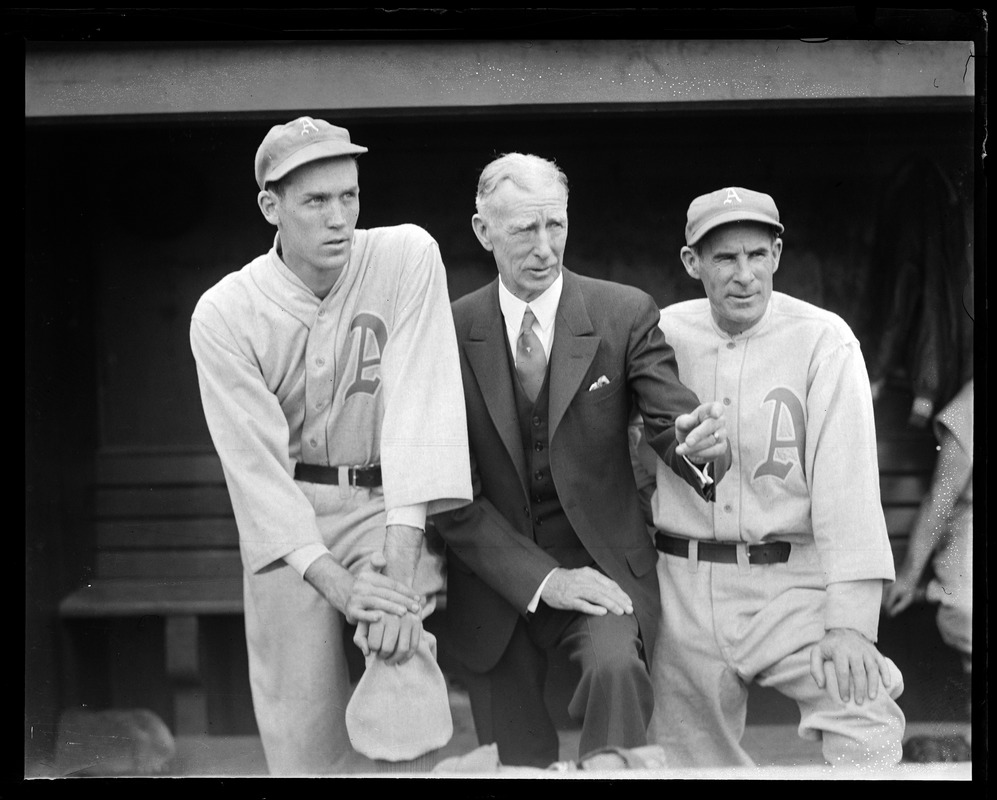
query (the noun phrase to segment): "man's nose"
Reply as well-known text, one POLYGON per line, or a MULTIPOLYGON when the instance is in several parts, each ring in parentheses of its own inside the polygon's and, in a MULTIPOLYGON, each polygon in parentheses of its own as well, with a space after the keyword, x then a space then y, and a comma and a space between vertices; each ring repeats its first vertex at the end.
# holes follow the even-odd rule
POLYGON ((337 202, 331 202, 326 217, 326 223, 328 227, 339 227, 343 225, 345 221, 345 215, 342 204, 337 202))
POLYGON ((749 283, 753 278, 753 274, 750 268, 749 260, 746 255, 742 254, 736 258, 735 279, 741 283, 749 283))
POLYGON ((545 228, 541 228, 538 234, 535 249, 536 254, 542 261, 546 262, 553 254, 550 236, 545 228))

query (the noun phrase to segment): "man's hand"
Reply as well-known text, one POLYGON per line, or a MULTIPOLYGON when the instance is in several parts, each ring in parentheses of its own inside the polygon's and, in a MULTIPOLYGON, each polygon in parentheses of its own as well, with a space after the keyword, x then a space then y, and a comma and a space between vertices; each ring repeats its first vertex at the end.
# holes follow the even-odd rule
POLYGON ((385 615, 380 621, 373 623, 359 623, 353 638, 354 643, 360 648, 366 658, 372 651, 390 665, 397 665, 405 663, 415 654, 421 639, 423 628, 421 617, 414 613, 407 613, 402 616, 385 615))
POLYGON ((551 574, 541 593, 541 598, 549 607, 565 610, 572 610, 603 617, 607 612, 620 615, 633 613, 633 604, 628 595, 612 580, 589 566, 576 569, 557 568, 551 574))
POLYGON ((385 613, 400 616, 408 612, 418 612, 421 608, 421 602, 418 594, 401 582, 380 574, 387 562, 382 553, 374 553, 365 567, 355 576, 342 567, 329 553, 315 560, 305 572, 304 578, 324 596, 331 605, 344 614, 349 624, 378 622, 385 613))
POLYGON ((894 617, 906 609, 918 598, 918 579, 910 573, 903 570, 898 570, 895 581, 891 584, 887 585, 884 591, 882 603, 883 608, 889 616, 894 617))
POLYGON ((679 444, 675 452, 680 456, 684 456, 694 463, 701 464, 707 463, 725 456, 728 446, 723 407, 720 402, 702 403, 692 413, 679 415, 675 422, 676 436, 679 444))
POLYGON ((823 690, 834 680, 837 684, 839 697, 843 703, 853 698, 860 706, 867 696, 874 700, 878 694, 881 680, 885 688, 891 685, 889 665, 872 642, 856 630, 845 628, 835 628, 827 631, 821 641, 815 644, 811 652, 810 671, 818 686, 823 690))

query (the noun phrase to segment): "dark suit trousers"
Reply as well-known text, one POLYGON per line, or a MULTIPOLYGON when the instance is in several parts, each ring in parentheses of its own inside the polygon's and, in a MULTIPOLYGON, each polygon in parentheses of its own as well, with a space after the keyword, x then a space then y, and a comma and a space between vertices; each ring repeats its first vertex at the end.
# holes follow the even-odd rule
POLYGON ((559 739, 543 697, 549 650, 559 649, 582 671, 567 711, 573 719, 582 721, 579 757, 604 746, 635 747, 645 745, 647 729, 653 709, 653 694, 635 617, 609 614, 601 617, 551 609, 542 603, 529 622, 519 619, 509 645, 498 664, 488 673, 468 676, 468 688, 479 744, 497 743, 501 764, 546 767, 559 759, 559 739))

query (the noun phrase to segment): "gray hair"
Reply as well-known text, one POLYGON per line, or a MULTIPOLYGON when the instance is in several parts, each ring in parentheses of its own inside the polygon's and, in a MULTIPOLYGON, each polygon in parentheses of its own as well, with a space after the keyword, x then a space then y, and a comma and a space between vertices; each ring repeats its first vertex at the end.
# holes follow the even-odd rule
POLYGON ((512 152, 504 154, 489 163, 483 170, 479 178, 475 203, 478 214, 487 217, 491 198, 498 187, 503 181, 508 180, 518 187, 525 190, 529 187, 532 177, 536 175, 557 182, 563 187, 567 199, 568 185, 567 175, 552 161, 535 155, 512 152))

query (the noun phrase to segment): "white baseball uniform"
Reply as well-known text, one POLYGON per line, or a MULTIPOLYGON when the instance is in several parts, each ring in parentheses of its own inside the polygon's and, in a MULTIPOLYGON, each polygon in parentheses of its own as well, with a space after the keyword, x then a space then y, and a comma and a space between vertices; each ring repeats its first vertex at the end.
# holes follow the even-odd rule
MULTIPOLYGON (((356 230, 349 264, 325 299, 317 297, 280 259, 278 238, 270 251, 220 281, 203 295, 192 314, 191 337, 206 420, 222 463, 237 523, 244 569, 246 628, 254 706, 270 770, 280 774, 321 774, 368 767, 349 745, 343 717, 351 690, 342 642, 343 617, 283 559, 304 545, 323 544, 344 567, 356 571, 384 544, 386 510, 424 504, 429 515, 458 507, 472 500, 462 384, 444 268, 436 242, 417 225, 356 230), (292 478, 296 461, 327 466, 381 465, 383 487, 366 488, 298 482, 292 478)), ((442 557, 424 545, 414 588, 430 597, 425 614, 433 609, 432 597, 443 585, 442 557)))
POLYGON ((832 627, 854 628, 876 642, 883 580, 894 579, 894 567, 880 497, 874 417, 868 376, 857 338, 838 315, 775 291, 763 317, 750 329, 733 337, 716 327, 707 298, 678 303, 663 310, 660 326, 675 351, 681 380, 700 397, 722 401, 733 458, 730 469, 717 486, 716 503, 704 504, 659 461, 652 504, 654 526, 663 532, 690 540, 688 558, 658 552, 662 613, 653 670, 656 704, 649 737, 667 750, 670 764, 681 766, 727 766, 753 763, 739 743, 745 727, 747 683, 771 686, 797 701, 801 711, 800 736, 822 740, 824 756, 830 763, 892 764, 900 760, 905 718, 893 698, 902 691, 902 677, 891 661, 892 687, 860 705, 839 700, 835 684, 821 691, 808 670, 811 647, 832 627), (788 563, 749 564, 744 546, 737 547, 738 564, 708 562, 697 557, 699 540, 735 543, 791 542, 788 563))

